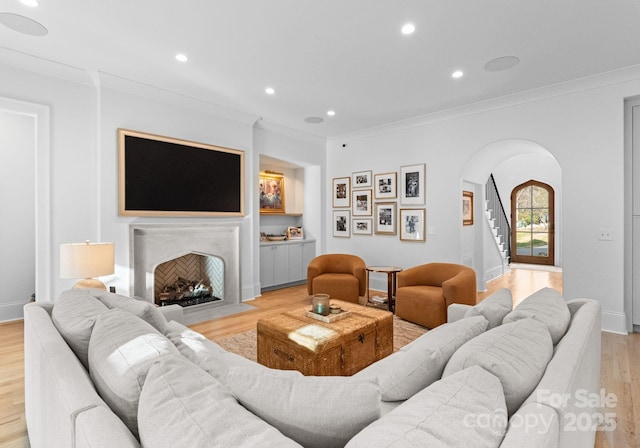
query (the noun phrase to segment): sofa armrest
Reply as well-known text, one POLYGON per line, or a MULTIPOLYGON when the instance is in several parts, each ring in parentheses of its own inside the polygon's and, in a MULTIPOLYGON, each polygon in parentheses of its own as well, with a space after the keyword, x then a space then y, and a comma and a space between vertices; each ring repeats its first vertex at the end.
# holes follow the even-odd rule
POLYGON ((447 322, 451 323, 459 320, 463 318, 467 311, 472 307, 469 305, 454 303, 448 307, 447 312, 447 322))
POLYGON ((109 409, 105 406, 97 406, 78 413, 75 419, 75 442, 74 446, 77 448, 109 448, 113 447, 124 448, 139 448, 140 444, 120 419, 109 409))
POLYGON ((183 308, 179 305, 173 304, 159 307, 159 309, 166 319, 168 321, 175 320, 176 322, 183 323, 183 308))

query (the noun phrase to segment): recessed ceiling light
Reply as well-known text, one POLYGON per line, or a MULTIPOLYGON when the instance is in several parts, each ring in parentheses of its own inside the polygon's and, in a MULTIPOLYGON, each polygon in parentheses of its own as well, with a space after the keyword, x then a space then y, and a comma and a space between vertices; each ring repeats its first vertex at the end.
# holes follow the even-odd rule
POLYGON ((327 113, 328 116, 335 116, 335 113, 337 113, 333 110, 328 110, 327 113))
POLYGON ((184 54, 180 53, 175 56, 176 60, 180 62, 186 62, 188 61, 188 57, 184 54))
POLYGON ((0 13, 0 23, 1 23, 15 31, 25 34, 35 36, 44 36, 48 34, 48 30, 40 23, 34 20, 24 16, 16 14, 3 12, 5 13, 0 13))
POLYGON ((412 34, 415 30, 415 25, 411 23, 404 24, 401 30, 402 34, 407 35, 408 35, 412 34))
POLYGON ((456 79, 460 78, 465 74, 461 71, 459 70, 455 71, 451 74, 452 79, 453 78, 456 79))
POLYGON ((274 95, 275 93, 275 89, 271 87, 266 87, 265 89, 265 93, 269 95, 274 95))
POLYGON ((37 7, 39 4, 37 0, 20 0, 20 2, 26 6, 33 7, 37 7))
POLYGON ((325 120, 323 119, 324 118, 311 116, 312 117, 307 117, 303 120, 306 122, 312 124, 318 124, 323 122, 325 120))
POLYGON ((518 57, 512 56, 503 56, 505 57, 500 57, 493 59, 489 61, 485 64, 485 70, 490 71, 501 71, 509 69, 517 65, 520 61, 518 57))

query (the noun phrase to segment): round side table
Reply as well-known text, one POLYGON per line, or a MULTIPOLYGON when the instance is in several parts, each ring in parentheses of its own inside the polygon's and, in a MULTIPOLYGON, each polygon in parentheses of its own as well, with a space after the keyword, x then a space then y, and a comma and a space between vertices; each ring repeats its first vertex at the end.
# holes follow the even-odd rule
POLYGON ((395 306, 396 278, 396 274, 402 270, 402 267, 392 266, 366 266, 367 276, 367 305, 370 304, 381 305, 378 303, 370 301, 369 285, 369 276, 371 272, 382 273, 387 273, 387 303, 389 311, 394 312, 395 306))

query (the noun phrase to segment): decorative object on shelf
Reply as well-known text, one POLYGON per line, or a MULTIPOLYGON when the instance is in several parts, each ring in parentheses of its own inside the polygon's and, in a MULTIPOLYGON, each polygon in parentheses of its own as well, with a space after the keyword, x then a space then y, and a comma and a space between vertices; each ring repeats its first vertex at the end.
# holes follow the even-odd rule
POLYGON ((405 241, 425 241, 425 209, 400 209, 400 240, 405 241))
POLYGON ((353 216, 372 216, 372 190, 356 190, 352 192, 353 198, 353 216))
POLYGON ((92 278, 114 274, 114 243, 93 243, 88 240, 82 243, 69 243, 60 245, 60 278, 84 278, 73 286, 75 288, 97 288, 107 290, 105 284, 99 280, 92 278))
POLYGON ((119 203, 118 212, 120 216, 169 216, 173 217, 226 216, 244 216, 245 180, 244 151, 118 128, 118 181, 119 203), (161 191, 171 194, 157 194, 161 191))
POLYGON ((372 187, 372 171, 370 170, 366 171, 354 172, 352 174, 352 185, 353 189, 372 187))
POLYGON ((284 179, 283 174, 268 170, 259 174, 259 198, 260 214, 268 214, 277 213, 281 214, 285 212, 284 179))
POLYGON ((268 233, 267 238, 269 241, 283 241, 286 239, 286 235, 282 235, 269 234, 268 233))
POLYGON ((375 203, 375 234, 395 235, 397 233, 396 229, 397 209, 397 204, 394 202, 389 202, 387 203, 375 203))
POLYGON ((333 237, 350 237, 350 212, 341 210, 333 210, 333 237))
POLYGON ((474 215, 473 192, 467 191, 463 191, 462 211, 463 219, 463 225, 465 226, 474 224, 473 213, 474 215))
POLYGON ((395 199, 397 196, 397 172, 390 172, 388 173, 382 173, 374 175, 374 199, 395 199))
POLYGON ((312 310, 314 313, 326 316, 330 313, 330 298, 329 294, 320 293, 312 295, 312 310))
POLYGON ((355 236, 356 234, 363 235, 371 235, 372 233, 373 219, 364 219, 358 218, 357 220, 355 217, 352 221, 352 232, 355 236))
POLYGON ((333 178, 333 191, 332 195, 333 200, 332 203, 334 208, 346 207, 350 207, 350 191, 351 193, 350 184, 350 177, 344 177, 342 178, 333 178))
POLYGON ((286 235, 288 240, 294 240, 303 239, 304 237, 303 229, 304 228, 300 227, 291 226, 287 228, 286 235))
POLYGON ((414 164, 416 165, 403 166, 400 171, 401 175, 401 205, 425 205, 426 178, 425 180, 426 164, 414 164))
POLYGON ((268 241, 268 238, 266 233, 264 232, 260 232, 260 240, 261 242, 265 242, 268 241))

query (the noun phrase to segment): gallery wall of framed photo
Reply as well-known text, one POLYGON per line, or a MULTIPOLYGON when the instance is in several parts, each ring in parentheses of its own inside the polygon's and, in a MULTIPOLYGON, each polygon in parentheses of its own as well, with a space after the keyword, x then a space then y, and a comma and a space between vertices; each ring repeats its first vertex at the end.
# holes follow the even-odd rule
POLYGON ((332 224, 334 237, 349 237, 357 235, 397 235, 401 241, 420 242, 426 241, 426 163, 401 166, 399 171, 393 171, 377 173, 367 170, 354 172, 349 176, 334 178, 332 184, 332 224))

